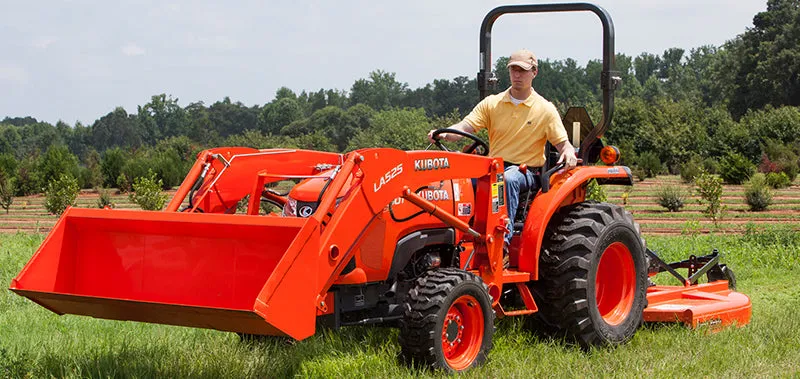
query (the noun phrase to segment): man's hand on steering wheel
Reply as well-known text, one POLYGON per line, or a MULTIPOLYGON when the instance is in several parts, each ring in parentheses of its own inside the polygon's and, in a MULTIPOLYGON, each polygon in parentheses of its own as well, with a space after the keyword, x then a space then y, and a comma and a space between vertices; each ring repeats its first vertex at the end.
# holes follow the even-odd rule
POLYGON ((468 138, 474 142, 461 151, 468 154, 474 153, 483 156, 487 156, 489 151, 488 144, 484 141, 473 134, 456 129, 446 128, 442 129, 432 130, 428 133, 428 139, 439 148, 444 151, 452 151, 441 143, 442 139, 449 141, 457 140, 461 138, 450 139, 452 135, 468 138), (445 137, 441 135, 445 133, 445 137))
POLYGON ((560 157, 557 163, 559 164, 563 162, 566 169, 570 169, 574 167, 578 164, 578 160, 575 149, 568 141, 558 145, 555 147, 561 152, 560 157))
MULTIPOLYGON (((432 144, 434 144, 438 141, 434 139, 433 134, 437 129, 431 129, 427 135, 428 141, 432 144)), ((448 138, 451 135, 445 134, 443 135, 442 135, 437 136, 441 139, 443 139, 449 141, 448 138)))

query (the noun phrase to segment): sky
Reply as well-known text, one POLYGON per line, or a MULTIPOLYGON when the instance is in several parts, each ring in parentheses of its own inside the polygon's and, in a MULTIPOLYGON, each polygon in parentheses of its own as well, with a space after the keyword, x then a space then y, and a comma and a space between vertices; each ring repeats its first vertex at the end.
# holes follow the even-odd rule
MULTIPOLYGON (((0 118, 29 116, 52 123, 62 120, 73 126, 77 120, 87 126, 120 105, 132 114, 154 95, 164 93, 178 99, 181 106, 202 100, 207 106, 227 96, 248 106, 271 102, 277 89, 285 86, 297 92, 324 89, 348 90, 355 81, 378 69, 395 73, 397 79, 415 89, 438 79, 450 79, 460 76, 475 77, 479 65, 478 40, 480 23, 487 12, 499 5, 541 3, 536 1, 442 0, 370 1, 273 1, 190 1, 152 0, 83 1, 0 0, 0 118)), ((596 4, 606 9, 615 23, 616 52, 636 56, 644 52, 659 54, 672 46, 688 50, 705 45, 720 46, 752 26, 753 15, 766 9, 766 0, 597 0, 596 4)), ((574 59, 584 66, 589 59, 601 59, 601 26, 598 17, 588 12, 503 16, 494 24, 492 39, 493 61, 523 47, 534 51, 540 59, 574 59)))

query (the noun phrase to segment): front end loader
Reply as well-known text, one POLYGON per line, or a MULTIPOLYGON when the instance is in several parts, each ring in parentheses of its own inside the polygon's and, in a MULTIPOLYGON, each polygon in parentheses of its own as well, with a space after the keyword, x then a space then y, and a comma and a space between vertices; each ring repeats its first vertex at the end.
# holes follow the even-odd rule
POLYGON ((605 10, 590 4, 500 6, 487 15, 482 26, 480 89, 484 97, 491 83, 489 41, 492 23, 504 13, 571 11, 591 11, 599 16, 604 27, 603 120, 594 126, 582 110, 569 111, 564 118, 584 163, 568 171, 558 164, 535 169, 543 186, 537 193, 523 194, 516 220, 507 219, 503 160, 487 156, 487 144, 474 135, 464 135, 474 142, 463 152, 429 150, 407 151, 385 148, 362 149, 343 154, 290 149, 215 148, 201 152, 181 186, 163 212, 68 208, 38 250, 12 282, 10 289, 56 313, 214 329, 248 335, 287 336, 300 341, 314 334, 319 326, 381 325, 400 328, 401 357, 408 362, 458 372, 484 363, 491 348, 496 318, 520 316, 541 332, 564 336, 584 347, 620 344, 630 340, 643 321, 684 323, 691 327, 748 324, 751 308, 749 297, 734 291, 733 273, 714 253, 667 265, 647 248, 636 221, 620 206, 586 201, 587 182, 594 179, 603 184, 633 184, 629 168, 615 165, 620 152, 599 139, 612 120, 614 90, 620 83, 613 69, 613 24, 605 10), (667 271, 680 280, 679 286, 654 285, 648 277, 667 271), (504 267, 503 238, 511 221, 516 225, 509 252, 510 267, 504 267), (601 159, 607 165, 588 165, 601 159))

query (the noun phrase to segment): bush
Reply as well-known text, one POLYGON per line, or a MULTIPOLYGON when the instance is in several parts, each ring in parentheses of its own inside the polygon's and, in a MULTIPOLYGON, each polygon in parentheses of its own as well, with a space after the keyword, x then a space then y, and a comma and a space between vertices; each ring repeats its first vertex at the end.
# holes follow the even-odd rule
POLYGON ((720 165, 717 159, 713 157, 709 157, 704 159, 703 158, 702 166, 703 164, 703 168, 707 173, 712 174, 716 174, 718 175, 720 171, 720 165))
POLYGON ((695 179, 696 190, 699 196, 698 203, 707 205, 703 212, 703 213, 712 219, 715 225, 721 219, 724 208, 721 204, 721 199, 723 191, 722 179, 714 175, 704 172, 695 179))
POLYGON ((687 235, 695 237, 700 234, 702 228, 700 222, 697 220, 691 220, 684 222, 681 228, 681 235, 687 235))
POLYGON ((681 178, 684 183, 692 183, 697 176, 703 171, 703 163, 699 157, 693 156, 690 160, 684 163, 679 165, 679 171, 681 178))
POLYGON ((10 207, 12 204, 14 199, 14 195, 16 191, 16 179, 13 177, 5 177, 0 179, 0 205, 5 210, 8 215, 10 207))
MULTIPOLYGON (((662 166, 661 162, 656 154, 648 151, 640 154, 637 160, 637 169, 641 170, 641 174, 643 174, 645 178, 652 178, 657 176, 662 170, 662 166)), ((639 176, 639 173, 636 174, 639 176)))
POLYGON ((778 189, 785 188, 789 187, 791 185, 791 181, 789 177, 786 173, 782 172, 771 172, 766 175, 766 183, 772 188, 778 189))
POLYGON ((249 201, 250 195, 248 194, 241 199, 237 202, 236 211, 237 212, 235 213, 246 214, 249 206, 249 201))
POLYGON ((160 141, 158 145, 154 148, 142 148, 138 150, 129 158, 124 163, 120 169, 118 176, 124 174, 130 183, 135 178, 148 176, 148 172, 152 170, 162 182, 163 189, 168 189, 181 183, 185 174, 188 172, 193 162, 184 158, 191 155, 191 147, 182 145, 190 143, 182 138, 176 137, 160 141))
POLYGON ((761 211, 766 210, 768 206, 772 203, 772 195, 770 187, 767 183, 766 176, 762 173, 757 173, 747 183, 745 189, 745 197, 746 201, 749 206, 751 211, 761 211))
POLYGON ((19 165, 19 164, 12 154, 8 153, 0 153, 0 178, 7 178, 16 177, 19 165))
MULTIPOLYGON (((279 213, 283 210, 276 205, 262 199, 260 203, 259 211, 261 215, 267 215, 271 213, 279 213)), ((248 194, 240 200, 237 204, 236 213, 242 214, 246 214, 248 210, 249 205, 249 201, 250 195, 248 194)))
MULTIPOLYGON (((245 130, 244 132, 227 136, 220 146, 236 146, 249 147, 257 149, 274 148, 288 148, 297 147, 294 143, 294 139, 293 138, 281 135, 266 135, 256 130, 245 130)), ((192 159, 186 159, 191 163, 192 159)))
POLYGON ((621 193, 621 197, 623 204, 623 205, 627 205, 630 194, 632 192, 633 188, 632 184, 627 186, 625 186, 625 188, 622 194, 621 193))
POLYGON ((51 182, 60 178, 61 175, 68 175, 76 179, 80 177, 79 168, 79 162, 77 157, 71 153, 68 147, 63 145, 51 145, 44 154, 40 155, 36 160, 36 164, 35 168, 42 185, 46 185, 51 182))
POLYGON ((647 172, 643 169, 639 167, 633 167, 632 170, 632 174, 640 181, 644 181, 648 176, 647 177, 647 172))
POLYGON ((745 231, 741 238, 742 242, 754 243, 764 246, 795 246, 800 244, 800 234, 793 227, 785 225, 779 225, 772 224, 764 226, 759 226, 752 222, 748 222, 745 226, 745 231))
POLYGON ((728 153, 720 162, 720 175, 725 183, 734 184, 740 184, 747 180, 755 173, 756 169, 755 165, 739 153, 728 153))
POLYGON ((87 152, 84 161, 86 166, 81 168, 81 179, 83 188, 95 188, 103 186, 104 182, 105 182, 101 163, 102 158, 98 152, 92 148, 87 152))
POLYGON ((595 179, 593 179, 588 182, 587 187, 587 191, 586 200, 588 201, 607 202, 607 194, 604 188, 600 185, 599 185, 595 179))
POLYGON ((59 216, 65 211, 68 206, 74 206, 76 201, 79 190, 78 180, 69 174, 61 174, 59 178, 49 182, 45 191, 45 209, 52 214, 59 216))
POLYGON ((104 188, 97 188, 96 191, 98 192, 99 196, 97 203, 98 208, 107 208, 105 207, 114 208, 116 205, 112 202, 111 195, 111 190, 104 188))
POLYGON ((325 134, 319 131, 302 135, 295 138, 294 142, 299 148, 311 150, 335 152, 337 148, 325 134))
POLYGON ((668 185, 661 187, 657 193, 658 204, 665 208, 671 212, 677 212, 684 206, 684 202, 686 197, 685 192, 681 188, 676 186, 668 185))
POLYGON ((134 156, 127 160, 122 170, 121 175, 125 175, 125 176, 131 185, 136 178, 147 177, 152 170, 158 177, 158 170, 155 166, 155 163, 149 155, 141 148, 134 156))
POLYGON ((117 177, 116 182, 116 184, 118 189, 120 193, 125 193, 130 191, 131 190, 131 186, 130 181, 126 175, 125 174, 121 174, 117 177))
POLYGON ((779 142, 770 140, 766 142, 764 149, 765 152, 762 156, 762 160, 758 170, 765 173, 776 172, 784 172, 788 177, 790 182, 794 180, 800 171, 798 156, 790 146, 779 142))
POLYGON ((427 144, 426 136, 431 127, 431 119, 427 117, 424 109, 395 109, 376 112, 372 118, 372 124, 370 128, 358 131, 350 140, 348 146, 345 150, 349 151, 355 149, 380 146, 392 147, 403 150, 423 149, 427 144))
POLYGON ((129 195, 129 199, 133 202, 138 205, 144 210, 161 210, 169 197, 161 192, 163 183, 161 179, 156 180, 156 175, 153 171, 149 171, 148 176, 136 178, 132 186, 133 191, 129 195))
POLYGON ((797 161, 793 162, 787 162, 782 165, 782 172, 787 174, 788 178, 789 178, 790 182, 795 180, 800 172, 800 166, 797 161))
POLYGON ((162 189, 169 189, 180 184, 185 174, 189 171, 190 167, 186 162, 181 161, 180 156, 173 150, 162 152, 155 152, 152 161, 153 165, 153 169, 156 173, 158 178, 162 179, 162 189))
POLYGON ((114 147, 116 148, 106 150, 102 155, 100 163, 100 167, 103 175, 103 179, 106 186, 112 187, 117 184, 119 176, 122 174, 122 171, 126 162, 129 158, 128 154, 119 147, 114 147))
POLYGON ((23 196, 40 193, 43 191, 38 173, 35 166, 36 162, 31 156, 21 161, 17 172, 17 187, 16 196, 23 196))
POLYGON ((780 171, 778 164, 775 162, 771 161, 766 153, 763 153, 762 155, 760 164, 758 166, 758 171, 762 173, 772 173, 780 171))

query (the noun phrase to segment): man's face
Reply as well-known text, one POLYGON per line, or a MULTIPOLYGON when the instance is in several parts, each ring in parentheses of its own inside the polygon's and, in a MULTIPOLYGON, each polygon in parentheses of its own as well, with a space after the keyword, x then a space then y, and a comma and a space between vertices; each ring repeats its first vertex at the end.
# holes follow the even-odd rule
POLYGON ((509 73, 512 86, 513 89, 518 90, 527 91, 531 86, 532 81, 537 73, 537 68, 533 68, 530 70, 524 70, 518 66, 511 66, 509 69, 509 73))

